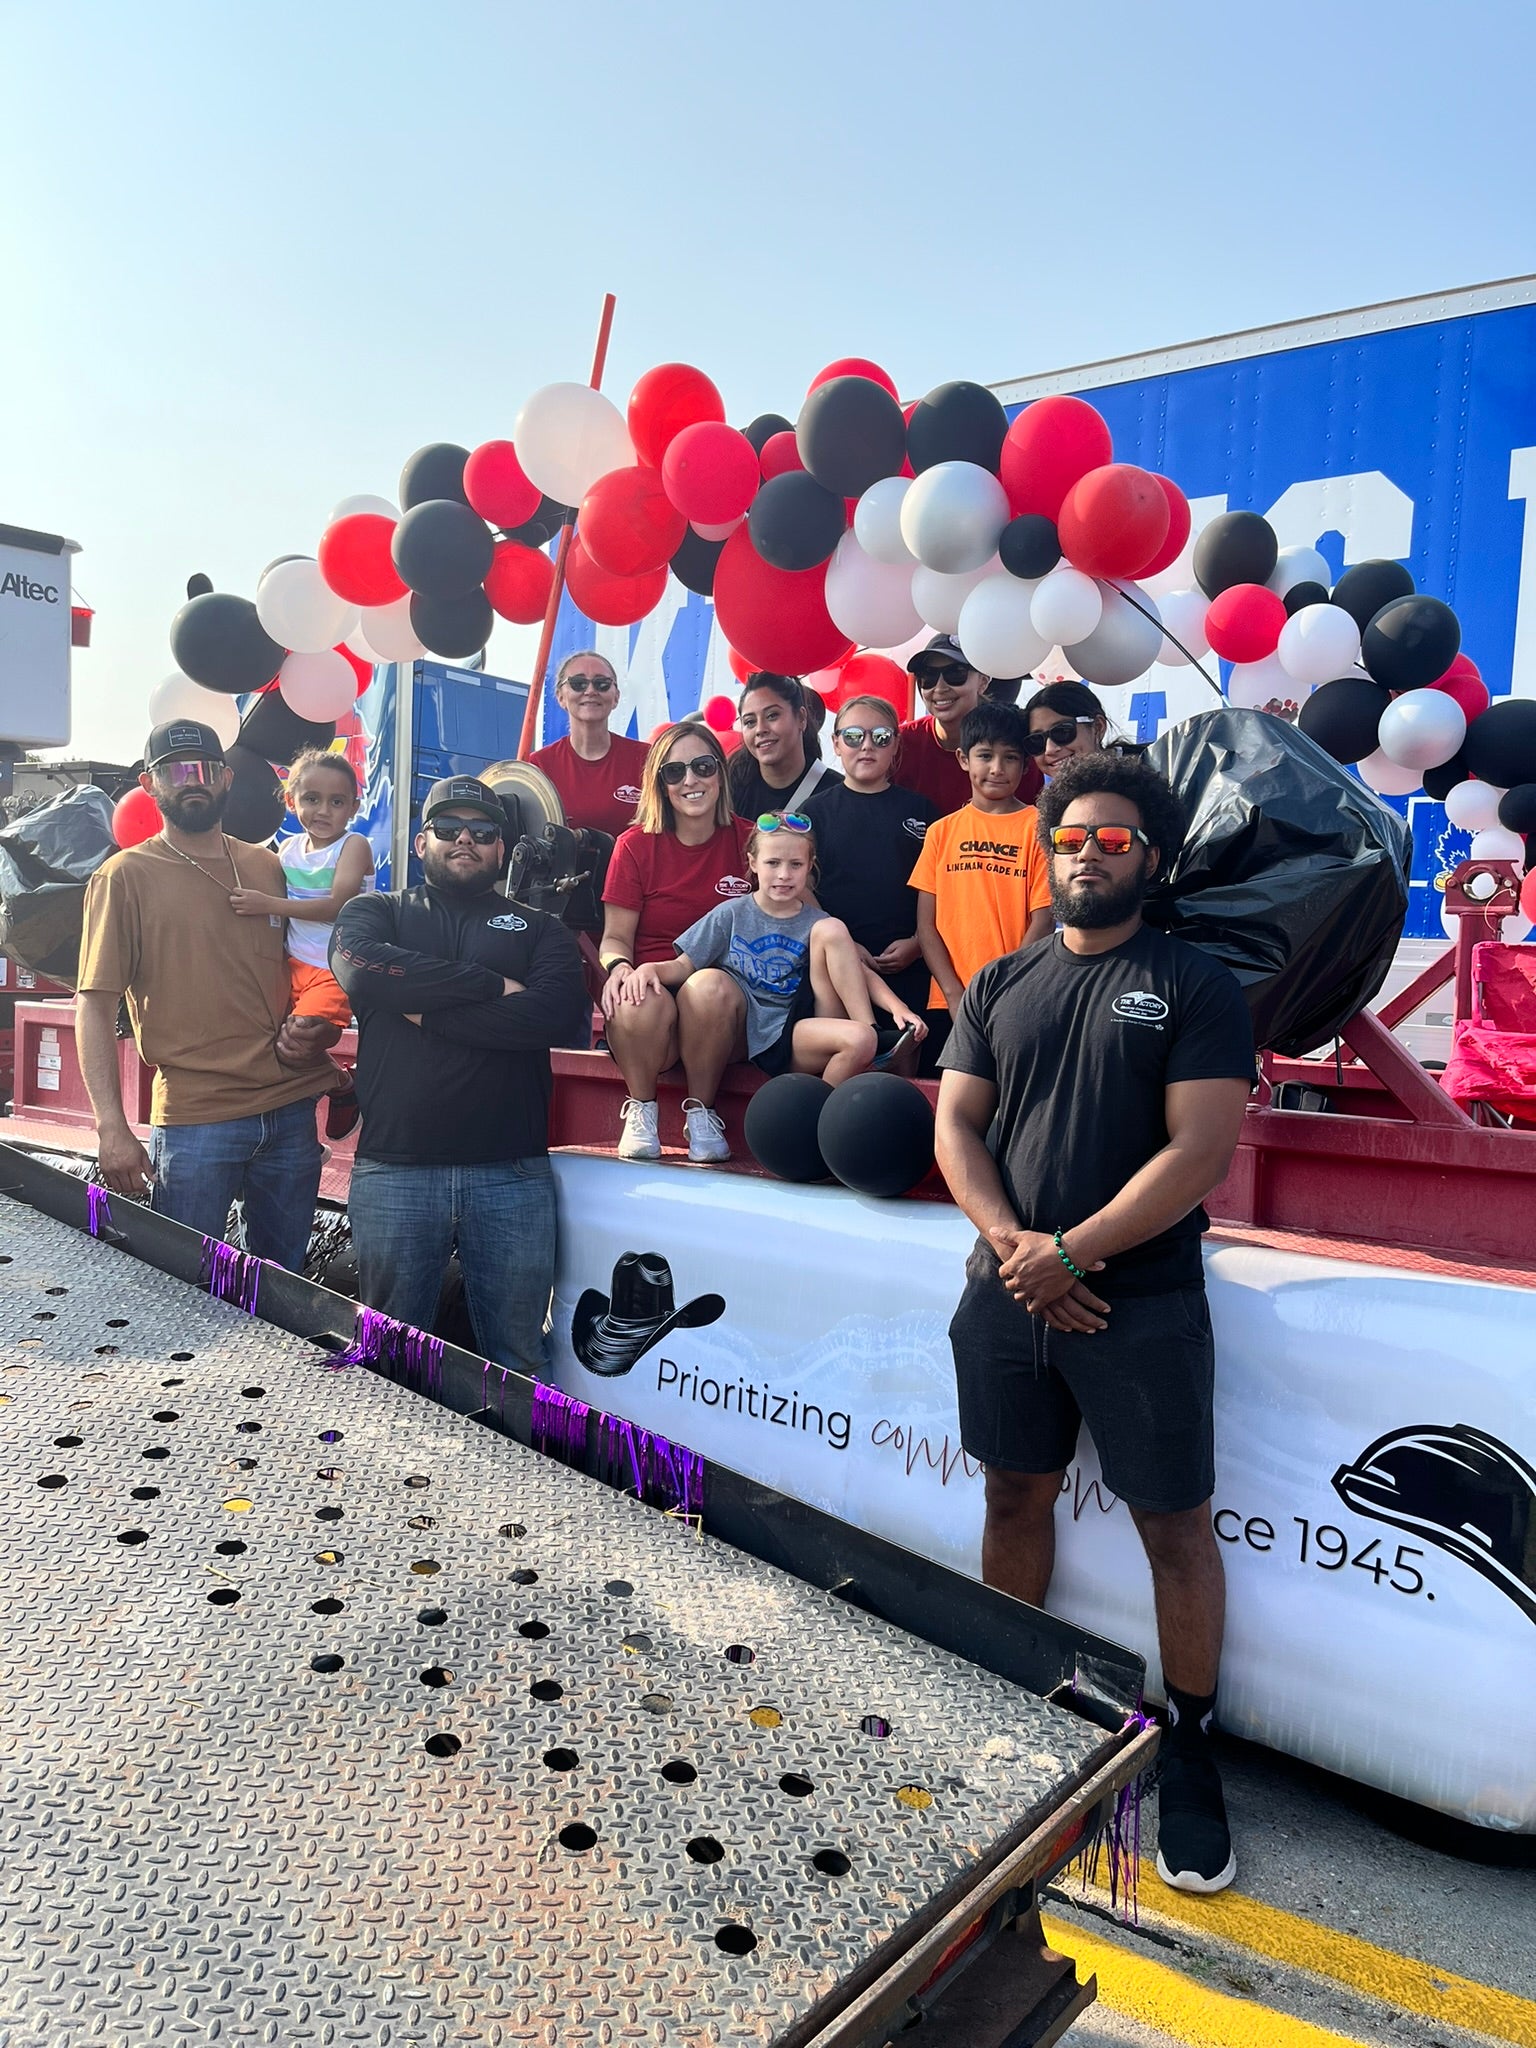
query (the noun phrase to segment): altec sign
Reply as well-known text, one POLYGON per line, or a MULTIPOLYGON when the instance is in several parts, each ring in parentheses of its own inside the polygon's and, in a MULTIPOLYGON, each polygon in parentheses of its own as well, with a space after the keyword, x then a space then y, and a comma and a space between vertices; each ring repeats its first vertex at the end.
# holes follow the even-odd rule
POLYGON ((71 557, 75 544, 53 537, 13 528, 0 529, 0 739, 30 745, 62 745, 70 739, 71 557))

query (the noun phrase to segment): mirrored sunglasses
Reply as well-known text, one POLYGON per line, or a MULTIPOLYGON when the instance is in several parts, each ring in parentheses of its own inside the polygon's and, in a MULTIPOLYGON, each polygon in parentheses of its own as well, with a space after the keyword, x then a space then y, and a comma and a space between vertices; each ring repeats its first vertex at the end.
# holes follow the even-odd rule
POLYGON ((1146 832, 1138 827, 1110 824, 1093 826, 1061 825, 1052 829, 1050 835, 1053 851, 1059 854, 1074 855, 1080 853, 1091 838, 1105 855, 1122 856, 1129 853, 1134 843, 1150 846, 1150 840, 1146 832))
POLYGON ((674 787, 684 782, 690 774, 701 780, 710 780, 718 775, 720 763, 712 754, 703 754, 685 762, 671 761, 663 764, 658 771, 660 779, 663 783, 674 787))
POLYGON ((883 749, 894 745, 897 735, 894 729, 884 726, 868 728, 856 724, 834 729, 834 737, 854 748, 861 747, 867 741, 877 748, 883 749))
POLYGON ((759 815, 756 821, 757 827, 762 832, 769 833, 782 829, 791 833, 802 834, 812 831, 812 820, 804 815, 791 812, 766 812, 759 815))
POLYGON ((1027 753, 1037 758, 1044 753, 1048 744, 1063 748, 1069 746, 1076 737, 1077 727, 1095 723, 1091 717, 1080 715, 1074 718, 1063 718, 1041 731, 1030 733, 1023 742, 1027 753))
POLYGON ((212 786, 216 784, 226 766, 225 762, 200 758, 188 760, 174 760, 157 764, 152 774, 161 777, 172 789, 193 786, 212 786))

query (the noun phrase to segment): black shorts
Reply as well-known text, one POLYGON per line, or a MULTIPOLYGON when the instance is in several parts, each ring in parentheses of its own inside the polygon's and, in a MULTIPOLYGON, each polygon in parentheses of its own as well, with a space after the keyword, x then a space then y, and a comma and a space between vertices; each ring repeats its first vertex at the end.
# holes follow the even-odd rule
POLYGON ((793 1036, 796 1023, 815 1014, 815 996, 808 964, 794 995, 780 1035, 774 1042, 750 1058, 750 1063, 769 1076, 776 1076, 791 1070, 793 1058, 793 1036))
POLYGON ((1203 1505, 1214 1489, 1213 1410, 1214 1347, 1204 1284, 1156 1294, 1116 1298, 1105 1331, 1064 1335, 1030 1314, 1005 1292, 994 1253, 978 1244, 967 1263, 965 1290, 948 1329, 955 1357, 962 1448, 986 1467, 1029 1474, 1062 1472, 1070 1464, 1084 1420, 1094 1441, 1107 1487, 1130 1506, 1156 1513, 1180 1512, 1203 1505))

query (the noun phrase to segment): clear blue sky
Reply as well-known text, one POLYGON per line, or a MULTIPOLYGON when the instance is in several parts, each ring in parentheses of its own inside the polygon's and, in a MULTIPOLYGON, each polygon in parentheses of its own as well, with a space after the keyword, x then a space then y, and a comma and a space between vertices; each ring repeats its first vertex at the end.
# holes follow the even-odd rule
MULTIPOLYGON (((394 495, 401 460, 422 441, 506 435, 525 395, 547 381, 585 377, 602 291, 619 298, 607 387, 619 400, 654 361, 694 360, 717 380, 737 423, 769 408, 793 415, 810 375, 835 354, 873 354, 911 396, 955 375, 993 381, 1211 333, 1536 270, 1530 101, 1536 14, 1515 4, 1172 5, 818 4, 538 7, 484 0, 182 4, 33 3, 6 9, 0 52, 0 370, 0 518, 79 539, 76 587, 98 611, 93 649, 76 658, 75 750, 127 759, 142 745, 146 693, 171 666, 165 633, 193 569, 246 594, 272 555, 312 550, 332 502, 357 490, 394 495)), ((527 638, 501 627, 491 666, 518 672, 527 638)))

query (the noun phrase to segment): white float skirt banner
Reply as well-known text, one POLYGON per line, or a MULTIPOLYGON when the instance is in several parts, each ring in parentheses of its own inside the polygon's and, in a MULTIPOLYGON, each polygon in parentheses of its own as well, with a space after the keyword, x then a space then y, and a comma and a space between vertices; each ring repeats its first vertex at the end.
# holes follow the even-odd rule
MULTIPOLYGON (((1533 1292, 1207 1239, 1206 1272, 1217 1346, 1215 1517, 1229 1588, 1219 1716, 1227 1729, 1375 1787, 1488 1827, 1536 1833, 1536 1374, 1532 1370, 1533 1292)), ((949 1205, 868 1200, 845 1190, 556 1153, 561 1226, 550 1369, 561 1389, 940 1563, 978 1575, 984 1481, 960 1446, 948 1328, 975 1233, 949 1205)), ((1086 1430, 1062 1487, 1051 1611, 1142 1653, 1159 1688, 1149 1572, 1127 1508, 1106 1490, 1086 1430)))

